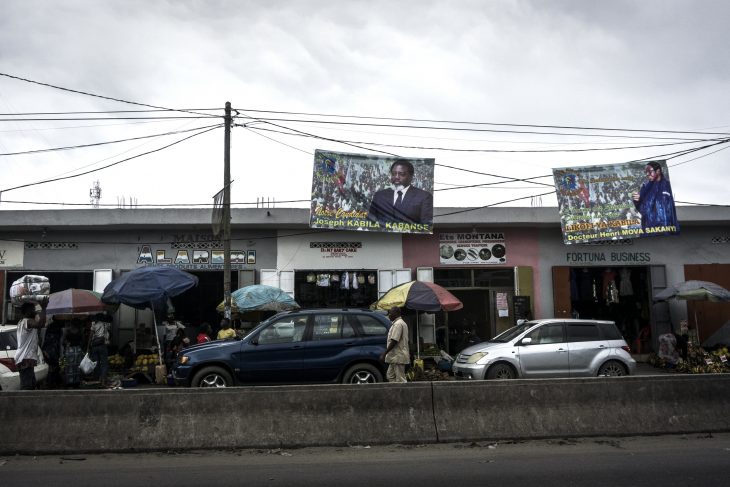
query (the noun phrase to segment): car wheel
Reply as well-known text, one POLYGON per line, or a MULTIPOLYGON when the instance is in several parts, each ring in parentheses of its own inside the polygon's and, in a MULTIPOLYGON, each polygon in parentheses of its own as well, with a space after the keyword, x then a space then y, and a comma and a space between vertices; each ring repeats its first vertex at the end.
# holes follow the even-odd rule
POLYGON ((598 371, 597 376, 622 376, 627 375, 627 371, 622 364, 616 361, 608 361, 601 366, 598 371))
POLYGON ((382 373, 374 366, 367 364, 358 364, 351 367, 344 372, 342 383, 347 384, 361 384, 382 382, 383 380, 382 373))
POLYGON ((505 363, 497 363, 489 368, 487 372, 487 379, 512 379, 516 378, 516 374, 513 368, 509 365, 505 363))
POLYGON ((191 382, 192 387, 213 387, 215 388, 228 387, 233 385, 232 377, 226 370, 220 367, 215 367, 211 366, 202 369, 195 374, 191 382))

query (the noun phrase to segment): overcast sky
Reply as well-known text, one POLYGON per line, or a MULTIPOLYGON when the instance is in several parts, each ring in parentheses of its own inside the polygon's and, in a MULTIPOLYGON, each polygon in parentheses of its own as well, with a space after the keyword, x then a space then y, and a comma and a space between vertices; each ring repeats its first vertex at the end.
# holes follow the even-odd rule
MULTIPOLYGON (((237 123, 251 122, 250 118, 316 118, 257 112, 253 110, 512 124, 730 133, 730 58, 726 51, 730 41, 730 3, 724 0, 564 1, 533 0, 413 1, 307 1, 3 0, 0 4, 0 72, 66 88, 165 108, 220 109, 229 100, 238 111, 237 123)), ((329 139, 409 146, 379 148, 401 156, 435 158, 436 207, 489 205, 525 196, 507 206, 556 206, 555 195, 529 199, 551 188, 522 182, 471 189, 447 189, 457 185, 497 182, 501 179, 460 169, 513 178, 549 176, 552 168, 625 162, 674 152, 703 144, 603 151, 522 153, 470 152, 424 149, 541 150, 602 148, 678 142, 667 138, 723 138, 718 135, 578 131, 529 127, 479 126, 484 129, 579 133, 587 137, 303 123, 278 120, 276 126, 259 123, 251 129, 236 126, 232 133, 232 203, 250 203, 262 197, 283 206, 308 207, 307 202, 281 203, 309 199, 314 149, 364 153, 371 152, 333 141, 292 136, 260 129, 294 129, 329 139), (610 138, 597 135, 654 136, 656 138, 610 138)), ((223 183, 223 129, 217 129, 169 148, 80 177, 3 192, 0 209, 37 209, 45 206, 14 203, 10 201, 88 203, 92 182, 100 181, 103 205, 117 205, 122 198, 145 205, 209 203, 223 183)), ((0 154, 103 142, 208 126, 220 120, 182 119, 146 120, 0 121, 0 154)), ((90 170, 164 146, 196 132, 89 148, 0 157, 0 190, 90 170)), ((135 110, 143 107, 81 95, 0 76, 0 119, 18 113, 135 110)), ((724 145, 668 160, 676 201, 728 205, 728 150, 690 160, 729 146, 724 145)), ((425 126, 424 122, 324 118, 318 120, 425 126)), ((131 113, 126 116, 158 116, 162 113, 131 113)), ((551 177, 537 180, 552 185, 551 177)))

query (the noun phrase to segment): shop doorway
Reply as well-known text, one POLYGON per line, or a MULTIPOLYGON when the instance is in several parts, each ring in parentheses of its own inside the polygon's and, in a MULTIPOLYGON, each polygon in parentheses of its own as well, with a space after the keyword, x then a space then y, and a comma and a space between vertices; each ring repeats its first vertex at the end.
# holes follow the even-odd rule
POLYGON ((349 307, 366 308, 378 300, 377 275, 377 270, 344 271, 326 270, 295 271, 294 298, 302 308, 340 308, 349 307))
POLYGON ((460 310, 448 312, 440 312, 436 314, 436 341, 438 347, 453 356, 468 346, 492 337, 492 324, 490 318, 490 293, 488 289, 473 289, 450 289, 449 291, 463 303, 464 307, 460 310))
POLYGON ((650 271, 648 267, 572 267, 562 266, 553 268, 553 277, 554 307, 556 316, 589 319, 611 320, 616 323, 634 353, 645 354, 653 349, 651 335, 651 312, 652 308, 650 271))
MULTIPOLYGON (((222 316, 216 309, 219 303, 223 300, 224 294, 223 271, 205 271, 199 272, 187 271, 199 278, 198 285, 171 299, 175 312, 176 318, 182 321, 186 327, 192 326, 188 333, 189 336, 201 323, 206 322, 217 328, 222 316)), ((231 271, 232 292, 236 289, 236 284, 238 280, 238 271, 231 271)))

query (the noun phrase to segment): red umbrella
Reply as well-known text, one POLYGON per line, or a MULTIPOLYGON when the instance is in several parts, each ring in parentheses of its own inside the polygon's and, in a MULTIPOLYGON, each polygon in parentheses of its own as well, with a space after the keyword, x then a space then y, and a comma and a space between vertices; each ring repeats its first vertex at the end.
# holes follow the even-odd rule
POLYGON ((101 294, 88 290, 71 288, 58 292, 50 294, 46 312, 49 315, 53 315, 57 318, 85 316, 111 311, 110 307, 100 300, 101 294))

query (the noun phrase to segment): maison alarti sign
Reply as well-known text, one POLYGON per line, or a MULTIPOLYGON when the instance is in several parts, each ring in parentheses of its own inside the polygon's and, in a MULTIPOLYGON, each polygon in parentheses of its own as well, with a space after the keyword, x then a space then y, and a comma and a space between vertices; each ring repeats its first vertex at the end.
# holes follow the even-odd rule
MULTIPOLYGON (((224 264, 224 252, 221 242, 211 238, 200 238, 205 236, 186 236, 176 235, 176 241, 172 242, 167 248, 157 247, 150 245, 143 245, 139 247, 137 264, 152 265, 166 265, 189 269, 222 269, 224 264)), ((231 268, 237 269, 256 264, 256 250, 231 250, 231 268)))

